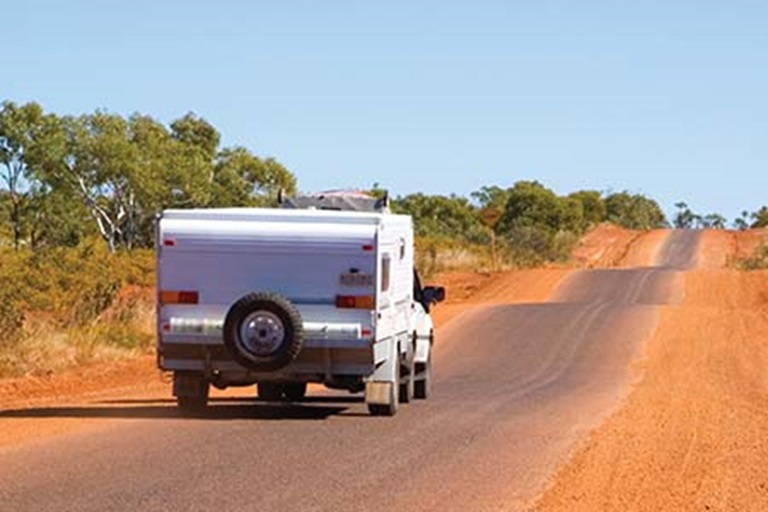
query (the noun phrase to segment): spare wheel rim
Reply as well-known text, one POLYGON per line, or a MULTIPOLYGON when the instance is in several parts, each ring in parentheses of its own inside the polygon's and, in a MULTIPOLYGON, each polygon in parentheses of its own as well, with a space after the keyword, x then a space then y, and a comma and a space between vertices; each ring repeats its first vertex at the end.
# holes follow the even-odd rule
POLYGON ((286 333, 285 325, 279 316, 269 311, 264 310, 260 310, 251 313, 241 322, 239 330, 239 340, 244 349, 257 356, 266 356, 275 352, 285 341, 286 333))

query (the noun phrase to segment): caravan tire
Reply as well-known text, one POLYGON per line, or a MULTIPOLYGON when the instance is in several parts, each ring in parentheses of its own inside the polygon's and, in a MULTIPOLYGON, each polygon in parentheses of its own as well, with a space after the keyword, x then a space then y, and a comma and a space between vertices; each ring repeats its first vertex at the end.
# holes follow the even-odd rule
POLYGON ((306 397, 307 387, 307 383, 303 382, 294 382, 290 383, 286 383, 284 386, 284 395, 287 401, 296 402, 302 401, 306 397))
POLYGON ((202 374, 195 372, 176 371, 173 376, 174 386, 174 395, 176 396, 178 408, 183 413, 198 413, 205 410, 208 402, 209 394, 209 383, 202 374))
POLYGON ((225 345, 234 359, 244 367, 257 372, 267 372, 279 370, 292 362, 297 356, 302 347, 304 338, 303 325, 300 313, 292 303, 282 296, 268 292, 257 292, 244 296, 231 307, 225 318, 223 337, 225 345))
POLYGON ((259 399, 268 402, 280 402, 283 398, 284 388, 282 384, 271 382, 259 382, 257 385, 257 394, 259 399))

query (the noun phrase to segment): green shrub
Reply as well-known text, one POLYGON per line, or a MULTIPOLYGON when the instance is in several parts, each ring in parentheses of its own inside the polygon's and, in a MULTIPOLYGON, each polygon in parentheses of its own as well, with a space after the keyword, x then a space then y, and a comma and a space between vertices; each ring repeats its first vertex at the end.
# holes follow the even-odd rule
POLYGON ((576 233, 566 230, 561 230, 554 232, 549 229, 538 226, 514 226, 509 232, 503 253, 505 262, 517 267, 533 267, 542 265, 549 262, 564 262, 570 259, 572 250, 579 238, 576 233))
POLYGON ((551 234, 546 230, 531 226, 517 226, 510 229, 506 241, 506 255, 505 260, 515 266, 523 267, 527 267, 540 265, 546 261, 551 243, 551 234))
POLYGON ((579 235, 571 231, 559 231, 553 238, 551 243, 549 255, 551 261, 563 263, 568 261, 571 259, 573 251, 580 239, 579 235))
POLYGON ((122 283, 143 287, 155 287, 155 254, 153 250, 145 249, 139 249, 129 252, 123 252, 111 255, 113 258, 110 266, 122 283))

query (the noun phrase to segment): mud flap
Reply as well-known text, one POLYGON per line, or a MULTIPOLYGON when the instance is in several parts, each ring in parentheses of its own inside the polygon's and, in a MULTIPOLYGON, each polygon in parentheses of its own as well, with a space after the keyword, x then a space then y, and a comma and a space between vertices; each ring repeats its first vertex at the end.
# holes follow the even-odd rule
POLYGON ((173 382, 173 395, 177 397, 194 397, 203 395, 209 383, 200 374, 175 372, 173 382))
POLYGON ((367 404, 378 405, 390 405, 394 399, 394 383, 390 382, 367 382, 365 392, 365 401, 367 404))
POLYGON ((365 394, 365 402, 370 406, 389 406, 395 408, 397 407, 397 395, 399 383, 399 357, 397 340, 394 338, 379 342, 385 346, 377 347, 379 352, 387 355, 386 359, 379 364, 373 374, 366 383, 365 394))
POLYGON ((429 336, 419 336, 417 333, 416 338, 415 361, 417 364, 421 363, 425 363, 429 359, 433 341, 433 337, 431 333, 429 336))

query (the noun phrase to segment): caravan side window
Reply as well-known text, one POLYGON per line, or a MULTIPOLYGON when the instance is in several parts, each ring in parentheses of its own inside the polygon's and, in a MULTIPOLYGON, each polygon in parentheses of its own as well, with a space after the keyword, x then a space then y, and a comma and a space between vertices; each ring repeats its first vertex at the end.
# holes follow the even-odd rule
POLYGON ((381 292, 386 292, 390 289, 391 271, 391 258, 389 254, 385 254, 382 256, 381 275, 381 292))

